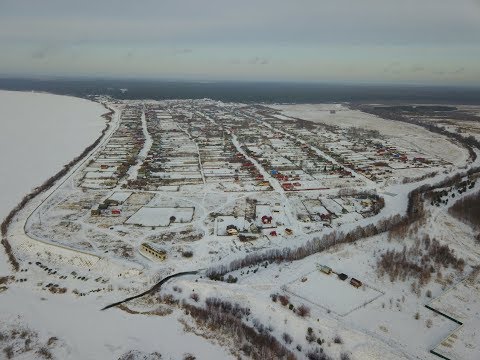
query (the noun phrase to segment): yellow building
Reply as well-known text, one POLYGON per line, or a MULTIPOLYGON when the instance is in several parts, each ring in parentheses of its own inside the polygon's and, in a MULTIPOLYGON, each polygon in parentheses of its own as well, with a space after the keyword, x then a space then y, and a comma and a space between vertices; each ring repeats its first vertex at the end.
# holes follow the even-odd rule
POLYGON ((163 250, 153 248, 150 244, 146 243, 142 243, 141 246, 141 251, 142 251, 148 255, 149 255, 161 261, 164 261, 167 257, 167 253, 163 250))

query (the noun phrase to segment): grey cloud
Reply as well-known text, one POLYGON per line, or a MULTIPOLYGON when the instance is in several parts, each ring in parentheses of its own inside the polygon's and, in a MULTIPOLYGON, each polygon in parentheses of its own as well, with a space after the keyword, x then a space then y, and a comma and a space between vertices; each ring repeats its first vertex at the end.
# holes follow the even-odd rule
POLYGON ((189 54, 193 52, 193 50, 189 48, 184 48, 182 49, 175 49, 173 50, 173 54, 176 55, 189 54))
POLYGON ((438 0, 410 0, 396 1, 374 0, 309 0, 289 1, 267 0, 262 1, 246 0, 235 3, 223 0, 191 0, 161 1, 145 0, 140 7, 136 2, 124 0, 87 0, 79 2, 64 2, 56 0, 35 0, 14 1, 4 0, 0 14, 0 39, 27 41, 36 41, 47 38, 65 41, 83 39, 102 42, 125 41, 186 43, 190 42, 243 44, 260 43, 295 44, 381 44, 385 45, 400 44, 478 44, 480 40, 480 7, 471 0, 442 1, 438 0))
POLYGON ((269 60, 265 58, 256 56, 256 57, 251 58, 248 62, 249 64, 256 65, 264 65, 269 64, 269 60))
POLYGON ((425 71, 425 67, 420 65, 414 65, 416 66, 412 66, 411 71, 412 72, 421 72, 425 71))
POLYGON ((42 59, 46 57, 46 54, 49 52, 44 48, 39 48, 41 49, 34 50, 31 55, 32 58, 35 59, 42 59))
POLYGON ((383 72, 385 73, 396 74, 401 73, 401 63, 396 61, 397 62, 393 62, 384 67, 383 72))
POLYGON ((254 57, 247 59, 242 59, 236 58, 228 60, 229 65, 230 64, 237 65, 245 64, 252 65, 266 65, 270 63, 270 60, 266 58, 259 56, 254 56, 254 57))
POLYGON ((50 45, 46 45, 39 47, 32 52, 31 55, 32 58, 38 60, 42 60, 59 51, 60 47, 56 45, 54 45, 48 44, 50 45))

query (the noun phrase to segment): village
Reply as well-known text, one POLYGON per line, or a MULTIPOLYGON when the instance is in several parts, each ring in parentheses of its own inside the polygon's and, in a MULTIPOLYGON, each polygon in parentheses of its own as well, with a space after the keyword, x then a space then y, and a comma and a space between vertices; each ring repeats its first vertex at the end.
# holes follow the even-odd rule
POLYGON ((294 243, 303 236, 341 227, 378 214, 384 205, 383 187, 393 183, 403 183, 407 177, 421 176, 437 171, 448 164, 441 159, 398 147, 378 132, 359 129, 347 129, 313 123, 280 115, 277 110, 260 106, 247 106, 209 102, 174 101, 163 103, 132 102, 118 105, 122 108, 120 120, 107 143, 85 164, 68 185, 61 189, 29 219, 27 230, 30 235, 79 250, 125 259, 142 264, 176 261, 202 263, 210 256, 202 249, 208 248, 219 256, 240 252, 283 246, 294 243), (52 226, 46 227, 40 225, 47 221, 52 226))
MULTIPOLYGON (((424 353, 419 344, 425 341, 431 350, 440 354, 465 350, 453 331, 468 339, 472 336, 473 325, 457 314, 466 327, 458 329, 445 317, 436 318, 434 314, 455 301, 441 295, 451 283, 465 284, 460 264, 439 270, 434 284, 393 282, 380 276, 379 259, 408 245, 414 247, 416 234, 392 235, 386 231, 410 206, 407 194, 420 183, 472 164, 465 149, 456 147, 458 162, 453 161, 449 150, 442 153, 419 145, 420 140, 399 143, 395 137, 369 128, 332 125, 334 119, 358 115, 332 104, 325 112, 329 122, 306 121, 294 112, 283 111, 276 106, 216 102, 211 100, 125 101, 99 98, 115 111, 109 132, 102 143, 31 210, 23 223, 14 223, 14 233, 25 231, 19 249, 38 258, 27 257, 16 283, 36 284, 37 290, 56 295, 72 293, 75 297, 113 301, 121 294, 128 296, 139 294, 162 279, 176 274, 189 273, 162 287, 168 306, 175 302, 190 305, 217 297, 223 301, 241 301, 249 306, 254 317, 244 320, 262 333, 262 322, 272 327, 271 333, 295 353, 305 355, 316 346, 344 359, 354 345, 360 354, 368 357, 371 350, 361 340, 366 333, 377 354, 389 343, 387 359, 403 358, 405 343, 416 343, 414 353, 424 353), (416 330, 418 340, 397 331, 381 320, 386 313, 416 330), (417 328, 418 318, 425 319, 425 331, 420 335, 417 328), (291 333, 276 333, 288 323, 291 333), (367 238, 366 242, 355 242, 360 233, 367 238), (295 333, 304 326, 307 336, 295 333), (39 250, 40 245, 51 249, 43 253, 39 250), (367 321, 372 313, 377 321, 367 321)), ((439 217, 450 199, 465 196, 480 186, 475 176, 467 176, 431 193, 425 206, 439 217)), ((122 308, 126 312, 153 311, 151 307, 140 300, 122 308)))
POLYGON ((285 246, 285 242, 292 244, 303 236, 341 227, 378 214, 384 206, 383 186, 402 182, 406 176, 420 176, 440 169, 446 162, 411 150, 398 148, 378 133, 359 129, 347 130, 309 123, 301 120, 283 119, 274 110, 263 107, 208 103, 173 102, 165 104, 146 103, 122 104, 121 118, 108 142, 85 165, 66 186, 59 191, 28 220, 27 232, 33 236, 76 249, 100 255, 105 254, 143 264, 174 261, 203 262, 209 257, 197 258, 208 247, 216 254, 229 254, 233 245, 234 252, 285 246), (48 228, 40 225, 47 221, 51 224, 48 228), (180 255, 186 252, 192 255, 187 258, 180 255))

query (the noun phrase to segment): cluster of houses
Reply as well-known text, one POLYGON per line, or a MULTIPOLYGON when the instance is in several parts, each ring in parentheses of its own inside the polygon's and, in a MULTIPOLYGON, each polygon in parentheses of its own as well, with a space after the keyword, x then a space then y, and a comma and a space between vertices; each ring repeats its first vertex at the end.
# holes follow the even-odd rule
MULTIPOLYGON (((357 172, 374 181, 382 181, 391 177, 398 170, 409 168, 427 167, 433 164, 434 160, 429 160, 415 152, 400 148, 384 140, 368 138, 360 139, 351 136, 347 131, 338 129, 335 133, 324 133, 324 140, 321 144, 323 149, 343 165, 357 172)), ((362 133, 362 130, 357 131, 362 133)))
POLYGON ((235 122, 221 112, 205 114, 198 112, 193 105, 191 109, 184 105, 178 109, 174 106, 167 109, 154 105, 150 105, 146 113, 147 126, 153 141, 152 146, 141 168, 141 174, 147 181, 136 183, 153 190, 167 186, 219 184, 227 191, 243 191, 246 187, 250 190, 266 190, 270 184, 264 180, 252 163, 247 161, 232 142, 232 137, 229 127, 229 121, 235 122))
POLYGON ((286 121, 267 116, 258 122, 253 122, 248 129, 242 129, 238 136, 243 144, 248 155, 260 163, 281 185, 285 191, 321 190, 327 188, 326 179, 331 178, 352 177, 351 172, 325 158, 320 151, 310 144, 300 139, 305 136, 311 136, 310 130, 305 128, 297 127, 293 121, 286 121))
MULTIPOLYGON (((286 159, 294 163, 305 172, 317 179, 322 179, 327 184, 336 177, 347 179, 352 177, 351 169, 374 181, 381 181, 392 176, 396 170, 408 168, 425 167, 439 165, 440 161, 428 158, 409 149, 402 149, 386 140, 380 139, 378 134, 363 129, 343 129, 338 127, 309 123, 299 123, 295 121, 278 118, 264 114, 263 121, 282 132, 270 138, 270 145, 275 149, 286 159), (339 166, 327 161, 319 155, 316 149, 320 150, 334 159, 341 165, 339 166), (299 141, 293 142, 288 135, 293 135, 299 141)), ((307 187, 301 180, 301 187, 296 186, 292 181, 284 187, 287 191, 307 187)), ((280 169, 288 163, 273 161, 272 169, 280 169)), ((261 153, 262 146, 253 146, 252 151, 261 153)), ((267 153, 271 158, 271 152, 267 153)))
POLYGON ((91 209, 91 216, 109 215, 116 216, 121 215, 122 211, 120 206, 126 201, 131 194, 131 192, 125 192, 116 192, 102 202, 94 205, 91 209))
MULTIPOLYGON (((320 264, 317 264, 317 270, 327 275, 334 274, 336 274, 338 278, 342 281, 344 281, 348 279, 348 275, 344 273, 337 273, 334 271, 328 266, 320 264)), ((351 277, 350 281, 350 285, 351 285, 356 288, 360 288, 363 284, 361 281, 355 278, 351 277)))
POLYGON ((137 183, 150 190, 155 190, 162 186, 167 186, 201 184, 203 183, 199 165, 198 150, 195 143, 166 109, 150 106, 146 112, 146 116, 147 128, 153 142, 149 152, 146 157, 141 168, 139 176, 146 181, 137 183))
POLYGON ((144 143, 145 139, 142 129, 141 120, 142 109, 136 106, 129 106, 124 109, 121 116, 121 122, 107 144, 88 165, 83 171, 83 177, 81 181, 82 188, 101 189, 109 189, 115 187, 120 180, 125 176, 127 172, 134 163, 144 143))

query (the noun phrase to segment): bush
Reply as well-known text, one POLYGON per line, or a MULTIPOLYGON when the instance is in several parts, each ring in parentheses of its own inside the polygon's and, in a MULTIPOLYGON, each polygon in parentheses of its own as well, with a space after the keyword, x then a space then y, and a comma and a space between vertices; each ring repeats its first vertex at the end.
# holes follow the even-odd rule
POLYGON ((289 301, 290 299, 288 295, 280 295, 279 294, 278 299, 283 306, 287 306, 289 303, 289 301))
POLYGON ((340 336, 338 335, 337 334, 334 338, 334 343, 338 344, 342 344, 343 342, 340 336))
POLYGON ((199 300, 199 295, 196 293, 192 293, 190 296, 190 298, 196 302, 200 301, 199 300))
POLYGON ((447 245, 441 245, 439 241, 426 236, 408 249, 405 245, 402 250, 388 250, 381 255, 377 263, 378 274, 380 277, 387 274, 392 282, 399 280, 404 281, 409 278, 418 278, 420 286, 427 284, 431 279, 431 273, 438 272, 440 267, 448 268, 450 266, 459 271, 463 271, 466 262, 462 258, 457 258, 453 250, 447 245))
POLYGON ((303 304, 297 308, 297 314, 301 317, 305 317, 310 315, 310 308, 303 304))
POLYGON ((282 338, 286 344, 291 344, 293 340, 291 336, 287 333, 283 333, 282 336, 282 338))
POLYGON ((312 333, 307 333, 306 337, 305 337, 308 343, 311 343, 315 341, 316 340, 316 336, 312 333))
POLYGON ((230 274, 227 279, 227 281, 226 279, 227 283, 235 283, 239 280, 238 279, 237 277, 234 277, 230 274))
POLYGON ((45 359, 53 359, 52 354, 49 350, 49 349, 45 347, 41 347, 36 353, 41 357, 43 357, 45 359))
POLYGON ((3 352, 4 352, 7 359, 12 359, 14 356, 13 346, 9 346, 5 348, 4 347, 3 352))
POLYGON ((323 353, 323 349, 320 348, 315 351, 309 351, 307 354, 307 358, 310 360, 331 360, 331 357, 323 353))
POLYGON ((183 251, 182 254, 183 257, 187 258, 191 258, 193 256, 193 252, 191 251, 183 251))
POLYGON ((253 360, 274 359, 294 359, 293 353, 268 332, 264 331, 261 333, 257 332, 254 328, 247 325, 241 318, 241 314, 250 314, 249 309, 242 308, 237 304, 233 305, 229 302, 223 301, 217 298, 208 298, 205 300, 206 308, 202 308, 191 305, 187 303, 183 304, 184 309, 193 317, 199 326, 204 326, 213 331, 217 331, 226 336, 233 337, 236 344, 238 344, 238 350, 243 349, 252 352, 247 356, 253 360))
POLYGON ((350 355, 347 353, 341 353, 340 356, 340 360, 350 360, 350 355))

